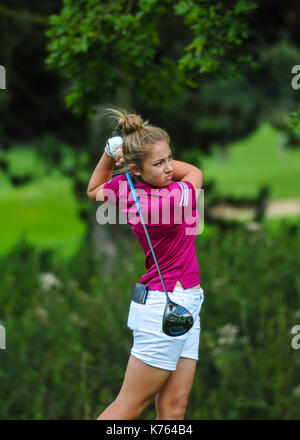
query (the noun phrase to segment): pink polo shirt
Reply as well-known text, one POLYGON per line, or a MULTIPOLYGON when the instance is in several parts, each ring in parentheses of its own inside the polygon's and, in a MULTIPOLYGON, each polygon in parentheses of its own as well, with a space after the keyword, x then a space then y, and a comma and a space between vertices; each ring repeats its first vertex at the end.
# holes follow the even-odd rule
MULTIPOLYGON (((195 241, 199 220, 199 214, 196 208, 196 196, 194 187, 188 180, 179 182, 172 182, 166 187, 158 187, 145 183, 137 184, 133 182, 139 201, 144 219, 167 291, 172 293, 178 280, 180 280, 184 290, 200 284, 199 267, 195 250, 195 241)), ((122 222, 129 224, 145 255, 145 263, 146 273, 142 275, 139 282, 148 285, 150 290, 163 290, 163 286, 141 221, 139 212, 135 203, 126 174, 121 174, 106 182, 103 188, 104 200, 116 209, 116 221, 118 221, 118 216, 122 217, 122 222)))

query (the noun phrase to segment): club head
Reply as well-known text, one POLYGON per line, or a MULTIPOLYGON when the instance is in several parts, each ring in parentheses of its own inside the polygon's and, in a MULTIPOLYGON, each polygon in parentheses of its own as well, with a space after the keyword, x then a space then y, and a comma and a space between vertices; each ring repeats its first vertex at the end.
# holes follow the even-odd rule
POLYGON ((193 326, 194 320, 191 314, 186 308, 175 303, 169 299, 166 305, 163 318, 163 332, 168 335, 173 337, 182 335, 189 331, 189 329, 193 326))

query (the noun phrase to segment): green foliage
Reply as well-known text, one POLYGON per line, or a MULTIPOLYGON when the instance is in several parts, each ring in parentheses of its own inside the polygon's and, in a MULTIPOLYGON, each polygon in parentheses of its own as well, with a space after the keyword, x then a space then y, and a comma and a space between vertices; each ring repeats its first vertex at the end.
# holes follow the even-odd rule
MULTIPOLYGON (((246 55, 239 54, 232 59, 231 56, 233 51, 249 36, 248 23, 249 15, 257 6, 256 2, 252 1, 224 2, 219 1, 214 4, 209 1, 202 1, 199 6, 199 2, 181 0, 174 7, 175 13, 184 17, 184 22, 193 32, 195 36, 194 40, 184 49, 188 53, 180 59, 178 65, 179 71, 183 76, 183 82, 188 71, 194 70, 196 74, 199 73, 209 73, 214 72, 225 78, 241 78, 242 76, 239 71, 245 63, 249 67, 257 67, 250 54, 246 55)), ((197 85, 197 76, 195 82, 188 81, 190 85, 197 85)))
MULTIPOLYGON (((68 263, 64 263, 52 253, 41 253, 22 241, 11 254, 0 260, 0 319, 6 330, 6 350, 0 350, 0 419, 95 419, 116 397, 121 387, 132 343, 131 331, 125 326, 134 285, 144 271, 144 256, 137 242, 119 240, 117 245, 119 253, 110 271, 107 270, 105 252, 94 258, 94 245, 83 240, 80 252, 68 263)), ((300 242, 300 225, 292 230, 283 222, 279 234, 271 240, 263 231, 251 231, 243 228, 224 232, 214 227, 210 234, 202 234, 196 240, 201 282, 205 297, 200 315, 201 329, 199 361, 185 419, 299 419, 300 352, 291 347, 291 328, 299 323, 300 285, 300 271, 298 253, 300 242)), ((155 407, 153 401, 140 419, 155 419, 155 407)))
POLYGON ((87 113, 90 117, 95 114, 95 104, 114 95, 119 87, 131 88, 141 99, 167 107, 175 92, 181 91, 186 86, 195 87, 198 74, 210 73, 227 78, 239 76, 244 67, 256 67, 250 54, 240 53, 237 49, 249 35, 248 20, 256 6, 256 1, 220 1, 213 5, 208 1, 202 1, 200 5, 196 1, 146 0, 138 2, 133 6, 130 2, 107 2, 96 0, 75 1, 71 0, 64 0, 61 13, 49 17, 50 28, 46 33, 49 40, 47 47, 49 54, 46 61, 48 68, 58 68, 62 76, 68 78, 70 85, 66 98, 66 104, 77 114, 87 113), (185 40, 181 42, 174 38, 173 31, 167 32, 169 22, 183 31, 185 40))
POLYGON ((267 186, 270 188, 270 199, 299 198, 300 196, 299 176, 300 162, 300 140, 298 136, 298 147, 292 150, 285 147, 283 138, 280 132, 268 124, 265 123, 260 125, 259 129, 254 133, 242 140, 236 142, 231 145, 225 151, 215 144, 214 153, 211 157, 206 157, 201 159, 201 167, 203 170, 206 182, 212 180, 216 182, 216 186, 217 192, 223 196, 248 197, 254 197, 258 194, 260 187, 267 186))
POLYGON ((291 120, 291 127, 295 129, 300 130, 300 108, 298 108, 298 109, 290 114, 291 120))
POLYGON ((58 135, 75 146, 80 144, 83 138, 87 123, 85 117, 78 118, 66 108, 62 95, 64 87, 64 82, 57 72, 45 70, 45 48, 47 41, 45 30, 49 26, 48 16, 59 11, 61 7, 61 0, 45 0, 41 1, 31 0, 24 1, 20 0, 3 0, 0 5, 0 27, 1 31, 0 48, 0 64, 6 67, 6 90, 0 92, 0 133, 1 145, 7 148, 16 141, 27 141, 48 131, 54 131, 58 135), (76 131, 73 129, 76 124, 76 131))
POLYGON ((291 347, 291 327, 299 322, 299 284, 297 252, 291 242, 299 240, 299 224, 296 236, 283 222, 279 235, 273 240, 266 239, 262 231, 224 234, 216 229, 209 250, 205 245, 202 254, 206 256, 201 268, 204 289, 207 293, 202 314, 202 342, 200 350, 199 379, 199 383, 203 384, 207 375, 209 379, 209 386, 201 386, 201 394, 198 401, 206 401, 197 412, 200 418, 227 419, 288 419, 299 418, 297 403, 293 391, 299 382, 299 355, 291 347), (213 381, 209 371, 214 372, 213 381), (219 275, 215 274, 217 266, 219 275))
POLYGON ((0 160, 6 165, 6 169, 0 169, 1 190, 0 201, 1 218, 0 223, 1 228, 0 233, 1 248, 0 253, 5 254, 17 241, 23 233, 29 238, 31 243, 35 244, 41 248, 58 248, 65 256, 72 255, 80 243, 80 239, 87 227, 79 216, 80 210, 86 207, 92 209, 91 205, 86 199, 86 188, 89 177, 88 168, 88 153, 83 150, 75 151, 71 146, 55 136, 47 134, 28 143, 15 143, 9 151, 0 150, 0 160), (20 184, 14 183, 18 179, 20 184))

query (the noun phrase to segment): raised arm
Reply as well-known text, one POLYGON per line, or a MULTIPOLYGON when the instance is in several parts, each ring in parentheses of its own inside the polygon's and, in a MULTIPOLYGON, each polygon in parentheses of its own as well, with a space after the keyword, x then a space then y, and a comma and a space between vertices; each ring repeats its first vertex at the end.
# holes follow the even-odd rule
POLYGON ((192 171, 200 170, 198 168, 192 165, 181 161, 175 160, 173 160, 173 175, 172 180, 177 181, 181 181, 186 175, 192 171))
POLYGON ((99 187, 109 180, 110 180, 116 161, 111 157, 107 155, 105 151, 104 151, 102 156, 95 169, 90 179, 88 186, 87 193, 88 197, 92 199, 96 199, 96 195, 99 189, 99 187))
POLYGON ((200 189, 201 189, 203 180, 202 171, 198 168, 194 166, 187 163, 181 161, 173 160, 173 175, 172 180, 177 182, 178 181, 190 181, 193 185, 195 189, 195 190, 200 189))

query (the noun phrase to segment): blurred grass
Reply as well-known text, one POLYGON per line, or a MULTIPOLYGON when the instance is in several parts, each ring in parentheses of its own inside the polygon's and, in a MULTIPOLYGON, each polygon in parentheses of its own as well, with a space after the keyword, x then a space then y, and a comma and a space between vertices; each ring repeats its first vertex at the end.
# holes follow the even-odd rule
POLYGON ((261 186, 269 185, 270 189, 270 199, 296 198, 300 196, 299 174, 300 166, 300 149, 294 150, 288 150, 280 145, 280 133, 267 123, 263 123, 256 132, 252 134, 243 140, 234 143, 229 147, 225 156, 222 153, 219 147, 215 146, 213 156, 203 159, 202 166, 205 180, 216 180, 216 190, 223 196, 229 195, 240 197, 251 197, 256 196, 261 186))
MULTIPOLYGON (((41 160, 35 149, 28 144, 24 147, 17 144, 14 148, 6 152, 0 150, 0 158, 5 159, 8 163, 10 174, 21 177, 29 175, 33 180, 29 183, 17 187, 12 185, 4 171, 0 170, 0 208, 1 212, 0 227, 0 238, 1 242, 0 255, 6 254, 22 236, 26 237, 31 244, 36 245, 42 250, 47 249, 56 249, 60 256, 67 259, 73 255, 77 250, 86 227, 85 223, 78 216, 80 205, 72 190, 72 180, 60 173, 60 164, 50 172, 45 160, 41 160)), ((242 140, 230 145, 225 159, 220 150, 215 145, 213 157, 205 158, 202 166, 205 182, 212 179, 216 180, 217 190, 221 195, 246 196, 255 197, 262 185, 270 185, 270 199, 291 198, 300 197, 300 186, 298 182, 300 163, 300 150, 287 150, 280 145, 280 134, 268 124, 264 123, 255 133, 242 140)), ((264 219, 263 225, 273 236, 280 232, 281 218, 264 219)), ((203 233, 199 237, 209 236, 215 232, 212 226, 205 224, 203 233)), ((71 154, 72 150, 68 148, 68 154, 64 160, 64 167, 69 160, 69 168, 73 166, 71 154)), ((290 217, 286 220, 290 225, 299 224, 299 217, 290 217)))
POLYGON ((275 218, 269 219, 271 218, 264 218, 263 222, 262 223, 262 228, 264 229, 266 237, 269 239, 276 239, 283 229, 288 228, 300 228, 300 219, 299 215, 294 217, 285 217, 287 218, 281 217, 275 218))
POLYGON ((78 248, 82 235, 86 228, 85 224, 78 216, 79 203, 76 199, 72 190, 72 184, 71 179, 64 177, 55 169, 52 174, 47 177, 42 177, 30 183, 18 187, 14 187, 7 183, 1 187, 0 208, 1 212, 0 229, 0 235, 1 247, 0 254, 5 254, 14 246, 21 236, 26 236, 30 244, 37 245, 41 250, 48 249, 56 249, 59 254, 64 258, 70 257, 78 248))
POLYGON ((5 152, 0 152, 0 158, 4 158, 8 161, 9 165, 10 172, 15 175, 20 176, 24 175, 29 174, 34 178, 38 178, 44 176, 47 172, 46 167, 46 163, 40 159, 38 155, 34 149, 29 146, 25 148, 20 146, 19 147, 17 143, 13 148, 4 153, 5 152))

